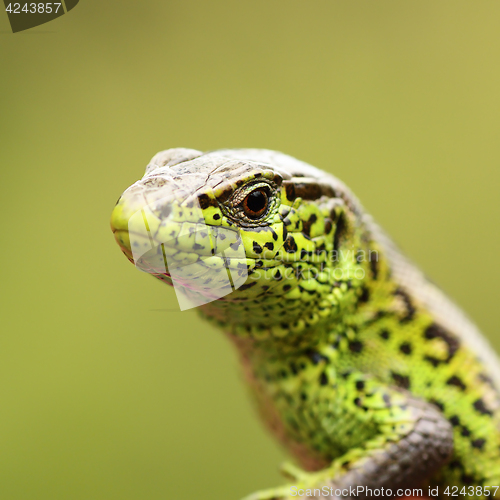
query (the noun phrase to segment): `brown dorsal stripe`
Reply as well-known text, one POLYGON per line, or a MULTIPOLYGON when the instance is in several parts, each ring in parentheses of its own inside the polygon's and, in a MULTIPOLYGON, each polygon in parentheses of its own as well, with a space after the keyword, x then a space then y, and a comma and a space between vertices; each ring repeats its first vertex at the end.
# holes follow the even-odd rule
POLYGON ((294 186, 295 196, 307 200, 316 200, 324 196, 332 198, 336 197, 336 193, 331 185, 313 179, 305 178, 294 178, 290 181, 294 186))

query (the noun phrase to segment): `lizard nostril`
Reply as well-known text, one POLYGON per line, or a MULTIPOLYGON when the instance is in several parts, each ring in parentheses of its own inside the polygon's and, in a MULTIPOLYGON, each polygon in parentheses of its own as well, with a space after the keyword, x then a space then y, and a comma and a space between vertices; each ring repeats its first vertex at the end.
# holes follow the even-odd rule
POLYGON ((172 211, 172 205, 168 204, 165 204, 160 210, 160 215, 162 219, 164 219, 168 218, 172 211))

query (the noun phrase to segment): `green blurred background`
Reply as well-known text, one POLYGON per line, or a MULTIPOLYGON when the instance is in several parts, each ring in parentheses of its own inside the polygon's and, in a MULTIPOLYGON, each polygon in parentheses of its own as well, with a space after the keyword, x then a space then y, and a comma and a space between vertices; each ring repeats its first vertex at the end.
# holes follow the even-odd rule
POLYGON ((0 14, 0 156, 1 174, 0 499, 5 500, 171 499, 235 500, 255 490, 282 482, 276 466, 286 455, 260 425, 247 398, 233 350, 221 333, 203 323, 193 311, 178 313, 173 290, 134 269, 122 255, 109 229, 109 215, 119 194, 142 175, 148 160, 159 150, 181 146, 205 150, 226 147, 260 147, 281 150, 331 172, 345 181, 392 236, 476 321, 497 348, 500 311, 498 304, 499 250, 500 3, 496 1, 349 1, 328 0, 178 1, 84 0, 71 13, 43 26, 13 36, 5 14, 0 14))

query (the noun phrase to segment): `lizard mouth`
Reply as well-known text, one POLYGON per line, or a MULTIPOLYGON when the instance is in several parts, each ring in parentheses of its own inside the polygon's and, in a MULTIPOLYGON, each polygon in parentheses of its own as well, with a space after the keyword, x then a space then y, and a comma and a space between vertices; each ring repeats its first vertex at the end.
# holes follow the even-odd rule
POLYGON ((112 229, 115 239, 125 256, 141 271, 151 274, 172 286, 173 284, 166 259, 164 257, 160 242, 155 242, 151 247, 151 240, 142 234, 132 233, 124 229, 115 229, 112 224, 112 229), (137 253, 132 250, 132 247, 145 249, 145 253, 136 259, 137 253))
POLYGON ((248 261, 239 231, 231 228, 208 226, 201 217, 192 217, 182 220, 175 219, 175 210, 171 209, 166 218, 159 218, 151 206, 131 203, 130 199, 122 197, 112 212, 111 227, 116 240, 122 251, 135 266, 142 271, 150 274, 174 287, 181 311, 211 302, 227 295, 243 285, 248 277, 248 261))

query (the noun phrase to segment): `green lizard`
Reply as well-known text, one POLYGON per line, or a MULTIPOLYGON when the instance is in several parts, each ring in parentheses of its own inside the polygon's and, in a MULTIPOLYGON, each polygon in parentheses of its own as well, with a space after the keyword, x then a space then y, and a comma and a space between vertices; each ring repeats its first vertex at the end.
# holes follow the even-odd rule
MULTIPOLYGON (((239 351, 244 371, 265 422, 295 457, 301 467, 285 463, 282 470, 291 479, 288 485, 250 495, 249 499, 330 498, 344 497, 369 498, 371 489, 388 489, 395 496, 414 486, 439 488, 439 497, 455 493, 478 498, 495 495, 500 483, 500 398, 494 386, 500 379, 500 364, 488 344, 467 317, 414 267, 370 218, 350 191, 337 178, 284 154, 266 150, 222 150, 208 153, 182 148, 159 152, 148 166, 144 177, 123 193, 112 214, 112 230, 125 255, 135 263, 133 244, 153 248, 141 261, 155 277, 172 285, 171 266, 197 265, 201 269, 232 271, 231 287, 200 304, 200 313, 223 329, 239 351), (129 225, 132 215, 147 210, 147 235, 134 234, 129 225), (223 239, 233 233, 232 249, 241 246, 243 256, 228 255, 223 239), (236 288, 234 277, 244 277, 244 283, 236 288), (163 270, 154 263, 155 258, 167 263, 163 270)), ((225 287, 208 272, 205 289, 225 287)))

